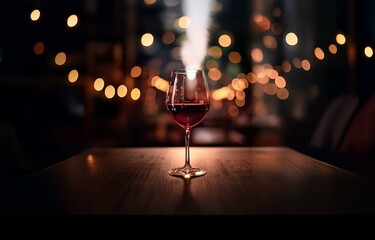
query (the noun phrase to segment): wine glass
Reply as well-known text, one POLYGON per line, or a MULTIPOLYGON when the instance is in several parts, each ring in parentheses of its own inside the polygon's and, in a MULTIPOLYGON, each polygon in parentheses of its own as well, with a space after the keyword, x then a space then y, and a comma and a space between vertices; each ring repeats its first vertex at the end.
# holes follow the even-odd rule
POLYGON ((190 133, 193 127, 199 124, 205 118, 210 107, 210 94, 207 79, 204 71, 200 69, 181 69, 172 71, 169 80, 169 85, 166 94, 166 105, 168 113, 172 120, 185 130, 185 162, 184 166, 171 169, 169 172, 170 175, 186 178, 201 176, 205 174, 207 170, 200 168, 193 168, 190 164, 190 154, 189 150, 190 140, 190 133))

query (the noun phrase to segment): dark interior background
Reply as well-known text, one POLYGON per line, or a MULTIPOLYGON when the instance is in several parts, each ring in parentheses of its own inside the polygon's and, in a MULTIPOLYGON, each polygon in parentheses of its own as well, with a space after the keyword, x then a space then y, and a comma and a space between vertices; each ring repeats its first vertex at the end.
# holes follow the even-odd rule
MULTIPOLYGON (((87 0, 81 1, 51 0, 2 0, 0 4, 0 141, 1 172, 4 178, 25 174, 58 162, 89 148, 108 147, 183 146, 183 131, 169 118, 164 105, 164 92, 153 85, 152 78, 158 76, 167 79, 169 71, 181 61, 176 54, 185 31, 176 25, 176 21, 183 15, 182 0, 87 0), (124 83, 129 93, 124 97, 106 98, 104 90, 96 91, 92 85, 98 77, 105 79, 105 86, 112 85, 116 88, 124 83), (147 48, 140 43, 144 33, 151 33, 154 38, 153 44, 147 48), (73 27, 67 27, 66 20, 72 14, 78 15, 78 24, 73 27), (55 56, 60 52, 66 53, 66 62, 62 65, 55 64, 55 56), (75 82, 68 82, 68 76, 71 70, 78 70, 79 76, 75 82), (163 39, 165 32, 173 33, 176 40, 166 43, 163 39), (141 94, 139 99, 133 100, 130 93, 133 88, 138 88, 141 94), (40 17, 35 21, 31 20, 30 15, 34 9, 40 10, 40 17), (34 49, 37 43, 43 43, 43 52, 37 54, 34 49), (133 77, 132 70, 136 66, 142 68, 142 73, 133 77)), ((207 118, 192 131, 192 145, 223 146, 289 146, 327 161, 336 151, 324 144, 320 150, 311 150, 311 140, 330 103, 339 96, 346 95, 354 96, 359 102, 356 111, 374 94, 375 85, 374 72, 374 57, 366 57, 363 50, 368 46, 373 47, 375 43, 375 2, 371 0, 213 0, 207 41, 209 47, 218 46, 222 49, 222 57, 216 58, 207 54, 203 68, 209 73, 208 61, 214 60, 222 76, 216 82, 209 77, 211 92, 230 85, 233 79, 240 77, 246 79, 248 85, 243 91, 246 95, 245 100, 236 102, 236 97, 230 99, 214 100, 207 118), (278 98, 273 78, 266 83, 252 82, 251 74, 266 63, 278 72, 286 81, 287 98, 278 98), (232 43, 229 47, 220 47, 217 39, 223 34, 231 35, 232 43), (286 44, 286 35, 291 32, 299 36, 296 47, 286 44), (261 49, 264 55, 260 62, 251 55, 253 49, 261 49), (233 50, 241 55, 241 62, 233 62, 228 57, 233 50), (342 46, 336 42, 336 36, 340 33, 346 37, 346 41, 342 46), (319 60, 314 52, 318 46, 325 54, 324 59, 319 60), (307 71, 300 65, 302 60, 307 60, 310 66, 307 71), (333 43, 337 48, 337 53, 333 54, 327 49, 333 43), (285 63, 290 63, 290 71, 285 70, 285 63)), ((373 151, 368 152, 359 159, 373 159, 373 151)), ((361 131, 373 134, 374 128, 363 127, 361 131)), ((340 136, 341 142, 350 126, 349 122, 340 136)), ((341 119, 336 119, 327 129, 331 128, 341 119)), ((369 146, 374 144, 371 136, 369 146)))

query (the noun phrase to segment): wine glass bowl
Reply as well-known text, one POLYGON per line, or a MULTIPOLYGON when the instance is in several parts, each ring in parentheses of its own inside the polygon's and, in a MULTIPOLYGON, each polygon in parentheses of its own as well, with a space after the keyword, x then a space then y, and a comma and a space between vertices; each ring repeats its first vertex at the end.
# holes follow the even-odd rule
POLYGON ((193 168, 190 163, 190 154, 189 150, 190 142, 190 133, 193 127, 194 127, 203 121, 209 111, 210 105, 210 94, 207 79, 204 71, 200 69, 181 69, 172 71, 169 80, 169 85, 166 94, 166 107, 169 115, 175 123, 185 130, 185 162, 184 166, 171 169, 169 175, 187 178, 205 175, 206 170, 201 168, 193 168))

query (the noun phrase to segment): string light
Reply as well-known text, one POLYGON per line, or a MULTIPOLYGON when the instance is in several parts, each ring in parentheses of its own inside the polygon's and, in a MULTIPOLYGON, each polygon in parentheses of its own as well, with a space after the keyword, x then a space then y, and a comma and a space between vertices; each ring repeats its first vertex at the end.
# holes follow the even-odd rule
MULTIPOLYGON (((246 84, 262 84, 264 86, 262 91, 270 95, 276 95, 279 99, 284 100, 289 97, 289 92, 286 88, 286 79, 278 74, 281 72, 287 73, 292 70, 292 66, 289 61, 285 60, 278 68, 278 70, 267 68, 260 71, 244 74, 246 81, 244 82, 239 78, 233 78, 229 87, 221 89, 223 94, 216 99, 236 99, 237 106, 244 104, 238 101, 245 100, 245 96, 242 95, 243 89, 247 88, 246 84)), ((221 81, 225 73, 219 70, 219 65, 218 60, 223 57, 223 48, 227 48, 231 46, 233 42, 233 37, 228 33, 219 36, 218 41, 219 46, 215 46, 209 47, 207 54, 214 59, 208 59, 205 66, 208 70, 208 75, 211 80, 216 81, 221 81)), ((252 18, 258 29, 268 33, 263 38, 262 42, 264 47, 268 49, 277 49, 278 43, 275 37, 268 34, 280 35, 283 31, 283 26, 279 23, 271 23, 269 18, 258 13, 255 13, 252 18)), ((119 85, 116 90, 114 86, 108 85, 105 89, 104 93, 107 98, 113 98, 116 93, 121 98, 126 96, 128 90, 125 85, 119 85)), ((342 33, 338 33, 335 37, 336 43, 329 45, 328 50, 331 54, 335 54, 339 51, 336 45, 344 45, 347 41, 346 36, 342 33)), ((307 71, 311 70, 311 60, 305 59, 293 58, 292 63, 295 68, 307 71)), ((261 64, 264 60, 264 50, 258 47, 251 50, 250 57, 255 64, 261 64)), ((158 76, 151 79, 151 85, 162 91, 166 91, 166 81, 158 76)), ((285 42, 290 46, 296 46, 300 40, 295 32, 290 32, 285 35, 285 42)), ((173 32, 166 30, 162 36, 162 42, 167 45, 176 42, 176 36, 173 32)), ((154 42, 154 35, 151 33, 144 33, 141 38, 141 44, 145 47, 151 46, 154 42)), ((179 28, 184 29, 188 28, 191 24, 191 19, 187 16, 183 16, 176 19, 176 22, 179 28)), ((241 53, 232 50, 228 55, 228 61, 235 64, 241 63, 242 58, 241 53)), ((55 55, 55 64, 61 66, 67 63, 67 54, 62 51, 55 55)), ((66 20, 67 26, 71 28, 77 26, 79 20, 77 14, 72 14, 66 20)), ((94 83, 94 90, 99 91, 104 90, 105 84, 103 78, 97 78, 94 83)), ((314 48, 314 56, 319 60, 324 60, 326 55, 321 47, 314 48)), ((141 76, 143 68, 139 66, 134 66, 130 72, 131 77, 136 78, 141 76)), ((72 83, 78 81, 79 74, 77 70, 74 69, 69 72, 68 81, 72 83)), ((41 55, 44 51, 45 47, 43 42, 39 42, 34 45, 34 54, 41 55)), ((30 14, 30 18, 33 22, 40 20, 41 14, 39 9, 34 9, 30 14)), ((363 49, 363 53, 366 58, 372 58, 374 53, 372 46, 367 46, 363 49)), ((138 100, 141 95, 141 89, 134 88, 130 93, 132 100, 138 100)), ((282 13, 280 8, 274 8, 272 12, 273 16, 277 18, 281 16, 282 13)), ((152 5, 157 2, 154 0, 144 0, 145 5, 152 5)))

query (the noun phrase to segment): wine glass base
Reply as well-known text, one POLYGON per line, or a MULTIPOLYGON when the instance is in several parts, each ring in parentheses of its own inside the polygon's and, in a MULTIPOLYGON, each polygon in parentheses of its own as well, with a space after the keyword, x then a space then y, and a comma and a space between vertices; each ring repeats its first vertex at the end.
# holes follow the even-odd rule
POLYGON ((188 168, 183 167, 179 168, 175 168, 170 170, 169 173, 172 176, 180 177, 184 178, 188 178, 202 176, 206 174, 206 170, 205 169, 197 168, 188 168))

